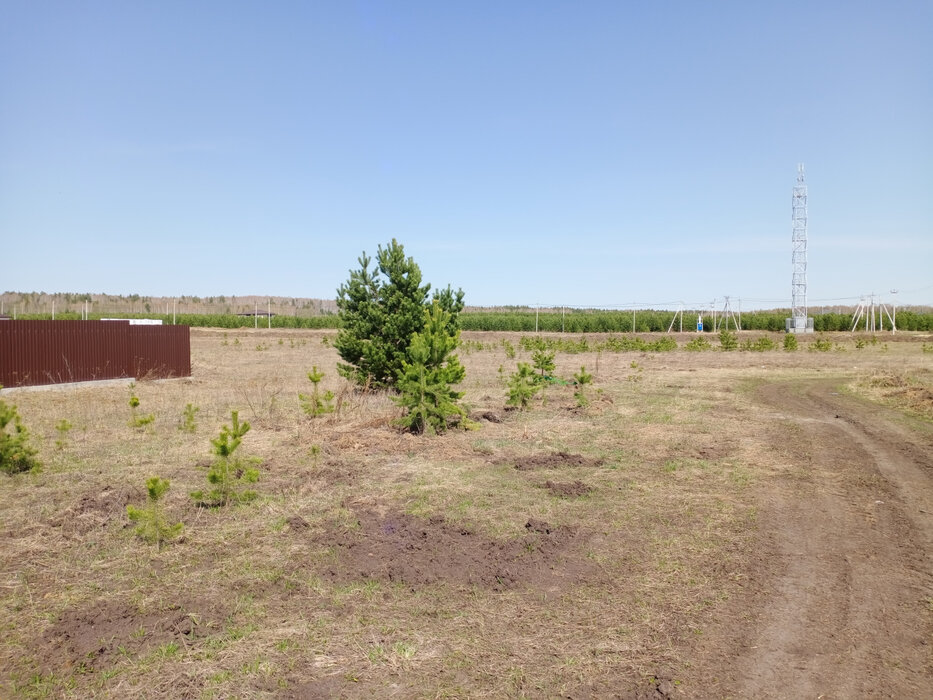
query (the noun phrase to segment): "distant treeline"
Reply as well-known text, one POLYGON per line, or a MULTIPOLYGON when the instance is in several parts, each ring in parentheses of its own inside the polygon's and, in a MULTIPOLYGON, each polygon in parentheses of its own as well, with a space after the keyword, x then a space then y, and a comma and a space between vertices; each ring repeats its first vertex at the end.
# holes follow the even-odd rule
MULTIPOLYGON (((665 332, 672 326, 675 331, 680 329, 680 318, 674 311, 643 310, 627 311, 569 310, 564 313, 558 312, 510 311, 469 311, 460 314, 461 328, 472 331, 494 331, 592 333, 665 332)), ((304 317, 277 314, 271 318, 227 314, 177 314, 174 319, 175 324, 195 327, 236 328, 268 327, 277 328, 335 329, 339 327, 339 316, 332 314, 304 317)), ((784 331, 788 311, 744 311, 741 316, 741 330, 784 331)), ((906 309, 896 311, 897 330, 933 331, 933 313, 921 313, 906 309)), ((853 315, 840 313, 812 314, 815 330, 819 332, 848 331, 852 329, 853 315)), ((172 314, 119 314, 120 318, 138 318, 159 319, 168 325, 173 322, 172 314)), ((683 316, 683 331, 696 330, 697 312, 684 311, 683 316)), ((18 319, 51 319, 51 314, 21 314, 18 319)), ((56 313, 56 319, 81 319, 79 312, 56 313)), ((882 323, 876 311, 876 329, 890 329, 890 320, 885 316, 882 323)), ((704 332, 713 332, 713 317, 704 315, 704 332)), ((718 318, 719 328, 725 327, 725 320, 718 318)), ((90 320, 99 319, 101 315, 89 314, 90 320)), ((858 329, 864 330, 864 316, 858 329)), ((734 323, 730 317, 730 328, 734 329, 734 323)))

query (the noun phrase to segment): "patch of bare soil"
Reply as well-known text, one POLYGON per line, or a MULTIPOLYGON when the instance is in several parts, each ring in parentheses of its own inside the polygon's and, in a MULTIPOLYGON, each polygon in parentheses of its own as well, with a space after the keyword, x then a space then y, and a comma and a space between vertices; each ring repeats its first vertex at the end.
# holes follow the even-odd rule
POLYGON ((438 516, 425 520, 401 513, 379 514, 369 509, 357 513, 358 527, 349 530, 335 527, 314 539, 336 549, 336 561, 325 570, 325 575, 332 580, 376 580, 403 583, 413 588, 439 583, 461 586, 479 586, 497 591, 523 586, 551 589, 579 579, 591 571, 591 567, 579 551, 578 543, 585 539, 572 528, 551 526, 546 522, 529 519, 525 526, 526 535, 513 540, 498 540, 475 533, 472 529, 450 523, 438 516))
POLYGON ((84 534, 94 529, 106 527, 114 520, 125 520, 127 505, 144 497, 143 491, 125 487, 114 488, 108 485, 101 490, 84 494, 71 506, 55 514, 48 523, 53 527, 61 528, 64 533, 84 534))
POLYGON ((933 432, 920 427, 909 428, 886 410, 840 392, 835 381, 769 383, 760 387, 756 397, 773 426, 763 434, 782 472, 759 488, 760 550, 743 595, 737 596, 719 612, 717 621, 700 642, 690 665, 697 671, 683 688, 691 697, 826 698, 928 696, 933 673, 933 432))
POLYGON ((572 482, 556 482, 548 480, 541 487, 549 490, 552 495, 563 498, 569 498, 585 496, 592 492, 593 488, 578 479, 572 482))
POLYGON ((503 459, 497 463, 502 464, 510 464, 520 471, 528 471, 540 469, 558 469, 572 467, 595 467, 600 466, 605 462, 601 459, 586 457, 561 451, 554 453, 547 453, 528 456, 503 459))
POLYGON ((101 600, 88 607, 79 607, 66 610, 44 635, 42 649, 37 651, 37 662, 47 670, 82 669, 89 671, 101 670, 113 665, 122 655, 135 656, 146 653, 172 641, 183 647, 192 639, 203 637, 216 631, 216 626, 211 620, 218 618, 204 615, 204 607, 197 604, 173 605, 164 610, 143 613, 127 601, 101 600))

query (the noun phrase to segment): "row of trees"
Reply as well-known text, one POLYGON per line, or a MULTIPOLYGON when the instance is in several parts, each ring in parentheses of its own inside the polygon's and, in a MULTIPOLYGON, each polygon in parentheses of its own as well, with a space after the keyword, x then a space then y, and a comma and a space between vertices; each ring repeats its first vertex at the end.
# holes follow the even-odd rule
MULTIPOLYGON (((502 311, 464 311, 459 314, 459 326, 462 330, 531 332, 535 331, 578 333, 627 333, 633 330, 633 311, 589 311, 575 310, 566 312, 502 311)), ((271 318, 220 314, 186 314, 174 315, 174 323, 181 325, 232 329, 270 326, 274 328, 336 329, 341 327, 341 316, 333 314, 305 317, 280 315, 271 318)), ((640 310, 634 313, 634 330, 639 333, 666 332, 674 320, 674 330, 679 330, 680 322, 672 311, 640 310)), ((741 313, 742 330, 783 331, 788 311, 754 311, 741 313)), ((933 314, 904 309, 896 311, 897 329, 907 331, 933 331, 933 314)), ((852 330, 853 317, 849 314, 826 313, 813 315, 815 330, 819 332, 839 332, 852 330)), ((156 318, 168 324, 173 322, 172 314, 120 314, 120 317, 156 318)), ((697 312, 684 311, 683 325, 684 331, 695 330, 697 312)), ((76 312, 56 313, 56 320, 77 320, 82 317, 76 312)), ((20 319, 49 319, 51 314, 18 314, 20 319)), ((713 332, 713 318, 704 314, 704 332, 713 332)), ((890 321, 884 317, 884 330, 890 329, 890 321)), ((90 314, 89 319, 101 318, 101 314, 90 314)))

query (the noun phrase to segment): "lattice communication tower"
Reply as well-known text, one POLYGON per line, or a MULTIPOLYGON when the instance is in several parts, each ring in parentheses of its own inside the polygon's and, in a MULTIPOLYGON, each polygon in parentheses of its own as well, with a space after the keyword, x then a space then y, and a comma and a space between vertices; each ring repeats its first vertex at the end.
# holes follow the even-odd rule
POLYGON ((798 165, 797 179, 793 189, 792 208, 792 268, 792 317, 786 320, 786 331, 796 333, 813 332, 813 318, 808 318, 807 295, 807 200, 808 196, 803 163, 798 165))

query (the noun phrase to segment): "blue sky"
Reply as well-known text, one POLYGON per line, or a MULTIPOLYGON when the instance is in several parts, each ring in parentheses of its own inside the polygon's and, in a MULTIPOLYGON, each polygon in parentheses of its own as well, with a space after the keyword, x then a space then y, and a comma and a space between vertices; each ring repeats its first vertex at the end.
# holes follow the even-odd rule
POLYGON ((897 303, 933 303, 933 6, 932 2, 120 2, 5 2, 0 36, 0 289, 14 291, 138 293, 145 295, 275 295, 332 298, 360 254, 396 237, 419 264, 428 282, 464 288, 468 304, 696 305, 729 295, 747 308, 790 305, 791 197, 798 161, 806 164, 809 193, 809 296, 812 305, 898 289, 897 303))

